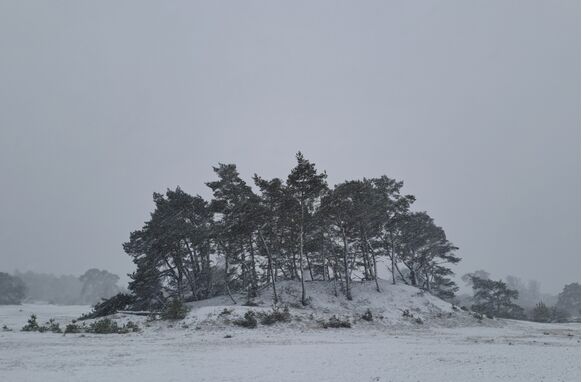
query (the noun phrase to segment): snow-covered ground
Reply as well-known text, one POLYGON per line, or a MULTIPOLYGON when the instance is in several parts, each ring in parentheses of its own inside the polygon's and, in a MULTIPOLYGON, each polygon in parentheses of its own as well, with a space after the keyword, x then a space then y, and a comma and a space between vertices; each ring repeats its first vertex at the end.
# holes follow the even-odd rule
MULTIPOLYGON (((0 306, 0 327, 5 325, 14 331, 0 331, 0 381, 270 381, 529 381, 580 381, 580 324, 540 324, 516 321, 472 319, 469 313, 453 309, 449 304, 405 286, 391 287, 382 284, 383 293, 377 294, 366 286, 356 287, 354 301, 348 302, 311 286, 311 305, 307 308, 291 308, 294 321, 250 329, 234 326, 231 321, 249 309, 260 311, 268 308, 233 306, 225 299, 219 298, 195 304, 186 320, 174 322, 162 321, 147 322, 145 317, 115 315, 121 322, 130 319, 140 322, 143 332, 119 335, 29 333, 18 331, 32 313, 36 313, 41 323, 53 317, 63 325, 87 311, 89 307, 40 305, 0 306), (321 329, 316 322, 331 314, 349 318, 354 326, 350 329, 321 329), (376 318, 372 323, 356 319, 368 307, 376 318), (409 309, 425 323, 419 324, 402 316, 402 309, 409 309), (218 315, 226 306, 233 312, 226 316, 218 315)), ((296 291, 291 284, 282 295, 291 304, 296 291)))

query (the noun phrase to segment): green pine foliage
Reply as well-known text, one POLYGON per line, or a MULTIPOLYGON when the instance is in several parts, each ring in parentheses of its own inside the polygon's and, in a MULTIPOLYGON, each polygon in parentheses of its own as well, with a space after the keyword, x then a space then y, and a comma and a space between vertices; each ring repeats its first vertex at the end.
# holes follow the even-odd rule
POLYGON ((472 306, 472 310, 478 313, 491 316, 503 318, 521 319, 525 318, 524 309, 519 306, 514 302, 518 297, 518 291, 509 289, 506 284, 502 280, 497 281, 479 278, 473 275, 472 280, 474 294, 473 298, 475 302, 472 306))
POLYGON ((278 322, 287 322, 291 320, 291 315, 289 311, 288 307, 281 309, 273 309, 270 313, 261 312, 257 314, 261 324, 269 326, 274 324, 278 322))
MULTIPOLYGON (((154 210, 149 221, 140 229, 131 233, 124 249, 136 266, 129 287, 131 294, 130 309, 159 312, 175 299, 186 302, 205 299, 218 295, 228 296, 236 304, 235 296, 243 294, 243 301, 253 301, 261 288, 270 287, 275 305, 279 300, 277 285, 278 280, 295 280, 301 283, 301 292, 297 302, 304 306, 309 303, 309 284, 305 281, 322 280, 333 282, 336 295, 340 289, 350 300, 352 278, 361 274, 364 280, 375 283, 376 291, 381 292, 378 280, 378 263, 389 262, 392 282, 412 285, 443 298, 451 299, 458 289, 452 278, 451 265, 459 262, 457 247, 450 242, 443 231, 427 213, 410 211, 415 198, 401 193, 403 182, 384 176, 345 181, 333 187, 327 185, 327 174, 298 152, 296 162, 287 177, 268 179, 256 175, 252 177, 258 193, 241 177, 235 164, 221 164, 214 167, 215 179, 206 183, 212 192, 212 199, 208 201, 199 196, 191 196, 179 188, 161 193, 154 193, 154 210)), ((120 298, 96 306, 104 316, 116 310, 127 301, 120 298)))
POLYGON ((29 319, 28 318, 27 324, 22 327, 21 331, 29 332, 34 331, 38 331, 40 326, 39 325, 37 321, 37 316, 34 314, 32 314, 29 319))
POLYGON ((331 328, 351 328, 351 322, 347 319, 343 319, 339 318, 334 315, 326 321, 322 321, 321 324, 322 328, 326 329, 331 328))
POLYGON ((255 312, 250 310, 248 311, 247 311, 242 319, 235 320, 232 322, 236 325, 247 328, 251 329, 255 329, 257 327, 258 323, 256 316, 257 316, 255 312))
POLYGON ((167 320, 180 320, 184 319, 189 311, 189 309, 180 299, 175 299, 170 301, 162 312, 161 318, 167 320))

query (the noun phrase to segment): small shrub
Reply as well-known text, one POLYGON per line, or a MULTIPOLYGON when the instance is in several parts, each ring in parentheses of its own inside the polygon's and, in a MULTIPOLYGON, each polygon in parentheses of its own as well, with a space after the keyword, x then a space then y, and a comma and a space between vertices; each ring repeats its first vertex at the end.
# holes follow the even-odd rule
POLYGON ((40 326, 38 324, 37 320, 37 316, 34 314, 32 314, 28 320, 26 325, 22 327, 21 331, 27 331, 25 332, 34 331, 39 331, 40 326))
POLYGON ((322 326, 324 329, 333 328, 351 328, 351 324, 349 320, 343 320, 338 318, 334 315, 327 321, 322 322, 322 326))
POLYGON ((85 329, 86 332, 97 334, 126 334, 132 332, 139 332, 140 330, 139 326, 135 323, 131 321, 121 326, 118 325, 117 322, 112 320, 108 318, 105 318, 94 322, 90 324, 88 328, 85 329))
POLYGON ((35 314, 32 314, 28 320, 26 325, 22 327, 21 331, 25 331, 30 332, 34 331, 42 333, 47 332, 62 333, 62 331, 59 324, 52 318, 42 326, 38 324, 37 317, 35 314))
POLYGON ((108 318, 105 318, 94 322, 89 325, 88 332, 98 334, 104 334, 119 333, 119 327, 116 322, 108 318))
POLYGON ((406 309, 402 311, 402 317, 409 318, 413 318, 413 316, 408 309, 406 309))
POLYGON ((362 319, 366 321, 371 322, 373 321, 373 317, 372 313, 370 309, 366 309, 368 310, 362 315, 362 319))
POLYGON ((138 332, 141 330, 138 325, 138 324, 131 321, 128 321, 124 326, 124 328, 128 330, 130 332, 138 332))
POLYGON ((221 317, 227 316, 231 314, 233 310, 230 310, 226 308, 224 308, 219 314, 218 316, 221 317))
POLYGON ((46 328, 46 331, 49 331, 55 333, 62 333, 59 323, 55 322, 55 320, 51 318, 45 325, 44 328, 46 328))
POLYGON ((251 328, 253 329, 257 327, 257 322, 256 315, 254 311, 247 311, 245 314, 243 319, 239 319, 234 321, 234 324, 240 326, 247 328, 251 328))
POLYGON ((179 299, 174 299, 167 305, 164 310, 161 314, 161 319, 172 320, 180 320, 185 318, 189 310, 187 306, 179 299))
POLYGON ((68 324, 65 328, 64 334, 73 333, 73 334, 80 333, 82 331, 80 326, 75 323, 70 323, 72 324, 68 324))
POLYGON ((9 332, 13 330, 9 328, 8 329, 7 325, 3 325, 2 327, 2 331, 7 332, 9 332))
POLYGON ((290 321, 291 317, 289 310, 286 306, 282 311, 277 309, 273 309, 272 313, 259 313, 258 315, 260 319, 261 324, 266 325, 272 325, 278 322, 286 322, 290 321))

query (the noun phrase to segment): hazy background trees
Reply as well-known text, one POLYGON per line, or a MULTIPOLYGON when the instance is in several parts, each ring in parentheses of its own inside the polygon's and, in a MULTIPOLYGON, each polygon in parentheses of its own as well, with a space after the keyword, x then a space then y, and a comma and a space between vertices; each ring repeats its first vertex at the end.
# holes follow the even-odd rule
POLYGON ((0 305, 20 304, 25 297, 26 291, 26 286, 23 281, 19 277, 11 275, 7 273, 0 272, 0 305))
POLYGON ((580 284, 576 283, 566 284, 559 295, 553 295, 541 292, 541 285, 539 281, 531 280, 525 282, 518 277, 510 275, 506 277, 505 281, 499 280, 492 280, 489 273, 483 270, 479 270, 462 276, 462 280, 473 289, 473 295, 463 294, 456 296, 453 300, 456 304, 469 307, 481 313, 500 317, 520 319, 527 319, 539 322, 557 322, 580 321, 580 284))
MULTIPOLYGON (((117 285, 120 277, 104 270, 90 269, 80 276, 66 275, 56 276, 51 274, 37 273, 29 271, 25 272, 16 271, 12 277, 21 281, 26 291, 20 301, 35 302, 41 302, 64 305, 81 304, 83 305, 88 304, 92 305, 98 302, 103 298, 110 298, 124 289, 117 285)), ((3 289, 0 289, 1 294, 3 289)))

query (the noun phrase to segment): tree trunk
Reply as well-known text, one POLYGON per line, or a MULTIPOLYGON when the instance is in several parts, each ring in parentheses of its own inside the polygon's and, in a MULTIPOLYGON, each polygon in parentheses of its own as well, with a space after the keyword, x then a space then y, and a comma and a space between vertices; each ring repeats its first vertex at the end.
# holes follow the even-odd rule
POLYGON ((224 275, 225 289, 228 295, 234 304, 237 304, 236 300, 233 297, 230 290, 229 286, 228 263, 228 255, 225 247, 223 245, 225 260, 225 271, 224 275))
POLYGON ((251 265, 251 287, 250 294, 252 298, 256 297, 257 295, 257 275, 255 265, 255 260, 252 233, 249 238, 250 254, 251 262, 250 267, 251 265))
POLYGON ((350 278, 348 264, 348 255, 347 240, 345 232, 345 231, 342 227, 342 232, 344 248, 344 254, 343 258, 345 273, 346 295, 347 300, 352 300, 350 285, 350 278))
POLYGON ((272 286, 273 292, 273 296, 274 304, 278 304, 278 298, 276 288, 276 281, 273 266, 272 256, 269 248, 262 234, 261 230, 259 230, 259 236, 262 242, 264 247, 267 254, 268 262, 268 270, 270 275, 272 286))
POLYGON ((394 242, 393 235, 392 231, 390 231, 391 249, 391 264, 392 282, 394 286, 396 284, 395 273, 394 271, 396 267, 395 266, 395 259, 394 242))
POLYGON ((308 255, 306 253, 305 256, 309 272, 311 281, 313 281, 314 280, 313 275, 313 273, 310 259, 308 255))
POLYGON ((299 272, 300 276, 302 293, 301 302, 303 306, 307 305, 306 297, 304 280, 303 271, 303 250, 304 242, 303 244, 304 238, 304 210, 303 201, 300 202, 301 211, 300 234, 300 244, 299 263, 300 267, 299 272))
POLYGON ((372 251, 372 255, 374 274, 374 278, 377 292, 381 292, 378 281, 377 272, 377 264, 375 255, 372 251))
POLYGON ((378 281, 377 272, 377 263, 375 253, 366 236, 365 241, 365 243, 370 252, 372 258, 373 266, 373 274, 376 286, 376 288, 377 292, 381 292, 378 281))
POLYGON ((410 271, 410 277, 411 285, 413 286, 417 286, 416 273, 414 270, 414 268, 411 268, 410 271))

